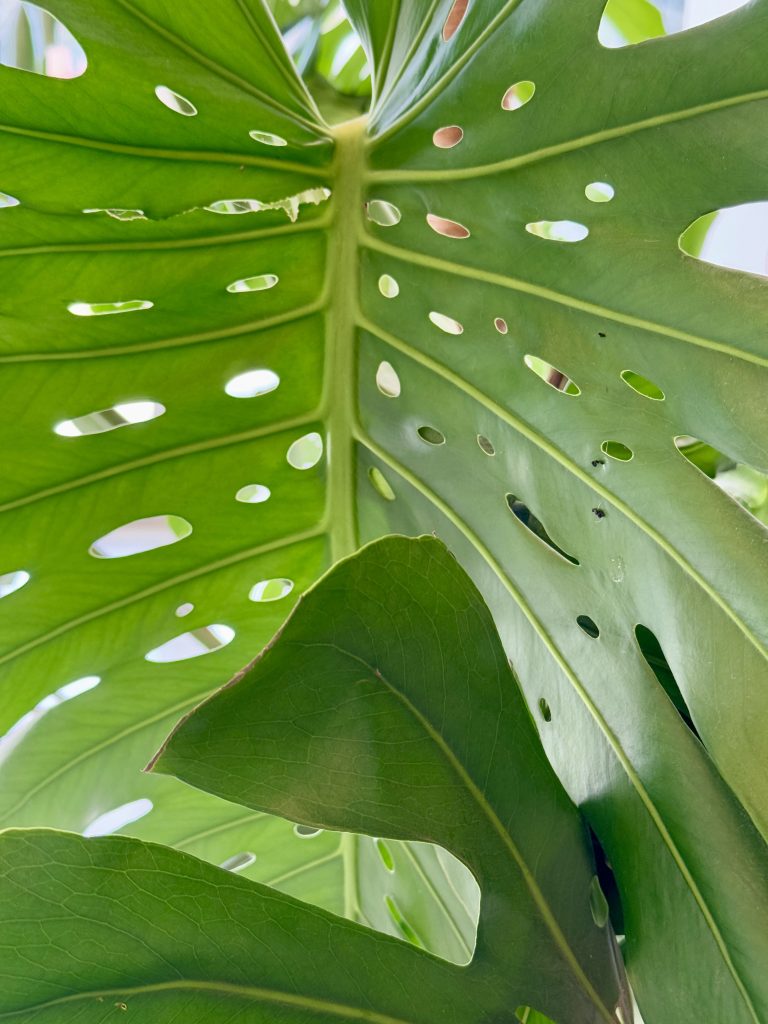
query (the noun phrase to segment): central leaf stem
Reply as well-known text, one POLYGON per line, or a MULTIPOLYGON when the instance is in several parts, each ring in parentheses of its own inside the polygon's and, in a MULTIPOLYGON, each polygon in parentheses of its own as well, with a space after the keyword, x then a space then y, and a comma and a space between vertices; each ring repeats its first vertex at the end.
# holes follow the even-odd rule
POLYGON ((356 369, 356 328, 355 315, 358 285, 359 257, 357 242, 363 199, 363 181, 365 162, 365 117, 337 125, 333 130, 336 144, 332 201, 334 210, 328 248, 326 282, 326 376, 324 384, 323 411, 327 425, 328 497, 327 516, 331 558, 334 562, 352 553, 357 547, 355 519, 356 495, 354 438, 352 429, 356 416, 357 392, 356 369))

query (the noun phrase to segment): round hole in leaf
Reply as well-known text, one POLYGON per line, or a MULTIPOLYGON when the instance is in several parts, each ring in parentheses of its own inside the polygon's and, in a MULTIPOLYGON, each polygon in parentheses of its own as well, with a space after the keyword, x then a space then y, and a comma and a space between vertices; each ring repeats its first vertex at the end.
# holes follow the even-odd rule
POLYGON ((385 274, 380 276, 378 283, 379 290, 382 296, 390 299, 395 298, 399 295, 400 289, 399 285, 396 279, 390 275, 385 274))
POLYGON ((470 236, 470 232, 468 228, 456 221, 432 214, 427 214, 426 219, 429 226, 438 234, 444 237, 455 239, 464 239, 470 236))
POLYGON ((280 600, 287 596, 294 589, 294 584, 292 580, 285 578, 275 578, 260 581, 251 588, 249 592, 249 600, 254 602, 265 603, 280 600))
POLYGON ((387 201, 374 199, 366 203, 365 208, 368 220, 383 227, 388 227, 397 225, 401 219, 401 213, 398 207, 387 201))
POLYGON ((600 630, 594 621, 588 615, 579 615, 576 620, 579 627, 591 638, 598 638, 600 634, 600 630))
POLYGON ((502 335, 506 335, 508 332, 508 325, 505 319, 499 317, 494 320, 494 326, 497 332, 502 335))
POLYGON ((273 133, 256 130, 252 130, 248 132, 251 139, 264 145, 275 147, 284 147, 288 145, 287 140, 281 136, 273 133))
POLYGON ((594 203, 606 203, 612 200, 615 195, 615 190, 612 185, 606 182, 596 181, 588 184, 585 188, 585 195, 588 200, 594 203))
POLYGON ((178 606, 175 611, 175 615, 178 617, 185 617, 191 613, 194 609, 194 604, 190 602, 185 602, 178 606))
POLYGON ((228 285, 226 289, 228 293, 240 293, 269 290, 277 285, 279 279, 277 275, 268 273, 237 280, 228 285))
POLYGON ((380 470, 376 467, 371 467, 368 473, 369 479, 373 487, 381 497, 388 501, 393 501, 396 497, 395 493, 391 486, 380 470))
POLYGON ((460 335, 464 332, 464 327, 460 322, 453 318, 444 314, 432 310, 429 314, 429 320, 438 328, 445 333, 456 336, 460 335))
POLYGON ((539 698, 538 704, 539 710, 542 717, 546 722, 550 722, 552 718, 551 710, 549 705, 545 698, 539 698))
POLYGON ((174 112, 188 117, 197 115, 198 112, 196 106, 188 99, 177 92, 164 85, 157 85, 154 91, 157 98, 163 105, 174 112))
POLYGON ((434 144, 437 148, 446 149, 450 149, 456 146, 463 140, 464 132, 460 126, 455 125, 441 127, 435 131, 432 138, 434 144))
POLYGON ((27 571, 21 570, 17 570, 0 575, 0 599, 5 597, 17 591, 27 584, 31 577, 27 571))
POLYGON ((612 459, 625 462, 630 461, 634 456, 634 452, 627 446, 620 442, 612 440, 606 440, 601 445, 601 451, 612 459))
POLYGON ((418 428, 418 434, 424 442, 432 446, 439 446, 445 444, 446 439, 442 432, 429 425, 425 425, 418 428))
POLYGON ((517 110, 529 102, 532 98, 535 92, 536 87, 534 82, 529 80, 523 80, 514 84, 507 89, 502 98, 501 105, 503 110, 508 111, 517 110))
POLYGON ((398 374, 388 361, 382 361, 377 368, 376 377, 376 382, 378 390, 385 396, 389 398, 396 398, 400 396, 401 392, 401 383, 398 374))
POLYGON ((259 484, 250 484, 242 487, 237 491, 235 497, 237 501, 244 503, 262 503, 268 500, 271 495, 271 491, 267 486, 259 484))
POLYGON ((318 432, 310 432, 293 442, 288 449, 286 456, 288 463, 294 468, 300 470, 307 470, 315 466, 321 459, 323 452, 323 440, 318 432))
POLYGON ((637 393, 646 398, 657 401, 661 401, 665 400, 665 395, 664 391, 651 381, 645 377, 633 371, 627 370, 623 370, 620 375, 623 381, 637 393))
POLYGON ((480 448, 487 456, 495 456, 495 449, 491 441, 485 435, 477 434, 477 442, 480 448))
POLYGON ((231 397, 244 399, 262 396, 276 390, 280 383, 279 375, 268 369, 256 369, 238 375, 230 379, 225 386, 225 393, 231 397))

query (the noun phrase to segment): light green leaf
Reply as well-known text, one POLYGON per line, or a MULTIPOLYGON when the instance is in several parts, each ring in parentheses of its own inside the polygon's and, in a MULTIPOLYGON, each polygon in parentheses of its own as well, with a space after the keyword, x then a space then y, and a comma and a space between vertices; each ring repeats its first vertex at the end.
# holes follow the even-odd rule
POLYGON ((88 70, 69 82, 0 67, 0 192, 0 234, 4 463, 0 576, 28 571, 30 582, 2 598, 0 722, 7 729, 49 695, 85 676, 100 675, 101 685, 50 711, 7 755, 0 794, 1 821, 82 828, 109 808, 147 796, 156 808, 141 824, 149 831, 173 815, 175 788, 136 770, 176 718, 261 648, 293 600, 330 561, 380 533, 436 531, 451 544, 490 602, 532 709, 544 700, 543 741, 571 796, 584 808, 618 877, 627 925, 626 954, 646 1021, 719 1019, 752 1024, 767 1016, 765 848, 749 819, 766 835, 765 528, 675 450, 675 436, 698 437, 736 463, 764 473, 766 282, 702 263, 679 251, 679 234, 708 211, 764 198, 762 143, 768 129, 768 4, 762 0, 692 32, 608 52, 596 41, 603 0, 527 3, 474 0, 450 41, 442 41, 451 2, 349 0, 378 74, 370 121, 331 131, 321 123, 264 7, 255 1, 170 5, 149 0, 51 0, 49 6, 87 52, 88 70), (89 545, 127 522, 165 514, 183 516, 194 528, 186 539, 130 558, 92 560, 89 545), (215 625, 237 631, 229 645, 188 662, 149 664, 143 656, 180 633, 215 625), (100 434, 59 437, 54 425, 139 401, 161 403, 165 414, 100 434), (704 746, 693 736, 644 658, 633 632, 639 623, 655 634, 704 746), (301 205, 295 224, 278 208, 225 216, 208 211, 213 204, 253 200, 266 206, 318 187, 333 190, 328 202, 301 205), (239 374, 265 368, 281 376, 278 389, 251 399, 231 398, 223 386, 239 374), (315 431, 324 439, 324 458, 304 471, 284 461, 289 445, 315 431), (286 604, 249 602, 251 587, 272 577, 294 580, 286 604), (73 316, 70 303, 153 302, 153 306, 109 316, 73 316), (589 236, 569 244, 525 230, 541 223, 584 225, 589 236), (399 222, 385 228, 361 216, 363 200, 396 205, 399 222), (227 293, 232 283, 271 273, 280 280, 268 291, 227 293), (388 398, 374 383, 382 361, 398 375, 400 396, 388 398), (185 117, 156 98, 161 85, 187 100, 198 112, 185 117), (266 503, 237 502, 233 495, 250 484, 270 488, 266 503), (463 133, 450 149, 433 145, 434 133, 449 126, 463 133), (596 182, 615 189, 609 202, 591 203, 584 190, 596 182), (619 462, 601 452, 605 441, 625 445, 635 457, 619 462), (665 394, 661 401, 627 383, 640 377, 665 394), (550 367, 544 381, 523 361, 526 354, 550 367), (82 210, 144 211, 131 220, 82 210), (394 299, 379 289, 385 275, 399 285, 394 299), (287 146, 266 145, 251 132, 283 138, 287 146), (583 632, 578 616, 591 618, 600 635, 583 632))
MULTIPOLYGON (((276 1019, 261 1003, 293 1006, 297 1019, 400 1021, 511 1019, 509 1006, 532 1005, 571 1024, 612 1022, 618 987, 613 934, 595 917, 592 866, 584 827, 548 763, 486 606, 469 579, 439 540, 386 538, 338 565, 309 592, 251 670, 187 717, 159 756, 155 766, 251 808, 288 814, 304 823, 308 844, 315 828, 344 827, 392 838, 440 842, 473 868, 482 890, 477 951, 463 971, 411 948, 409 961, 397 944, 246 882, 231 883, 220 873, 177 852, 122 839, 91 843, 56 833, 10 831, 0 838, 0 930, 14 945, 13 957, 3 961, 0 1009, 26 1022, 55 1011, 61 1020, 103 1019, 98 1000, 127 1003, 137 1024, 184 1011, 203 1021, 214 994, 224 1009, 236 997, 259 1021, 276 1019), (52 882, 65 912, 47 925, 52 882), (41 919, 52 948, 41 948, 39 933, 24 923, 41 919), (357 977, 362 956, 379 966, 357 977)), ((380 897, 413 947, 423 944, 386 885, 380 897)))

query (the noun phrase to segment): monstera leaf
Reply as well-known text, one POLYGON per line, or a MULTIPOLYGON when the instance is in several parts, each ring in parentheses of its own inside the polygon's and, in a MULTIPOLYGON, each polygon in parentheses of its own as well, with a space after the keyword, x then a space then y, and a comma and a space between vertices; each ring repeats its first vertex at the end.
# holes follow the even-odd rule
POLYGON ((343 562, 302 599, 292 617, 250 669, 185 720, 156 759, 155 766, 247 806, 292 816, 310 827, 353 828, 392 837, 441 842, 471 866, 484 890, 477 947, 470 967, 460 968, 304 905, 172 850, 123 839, 93 840, 53 833, 11 831, 0 839, 0 921, 14 951, 4 960, 0 1010, 21 1020, 100 1021, 120 1006, 137 1021, 198 1021, 351 1020, 381 1023, 517 1021, 532 1008, 574 1023, 612 1021, 619 991, 604 898, 592 870, 585 829, 548 763, 487 608, 469 579, 439 540, 388 538, 343 562), (62 906, 47 925, 52 879, 62 906), (43 943, 30 921, 40 922, 50 943, 43 943), (86 908, 78 894, 92 893, 86 908))
MULTIPOLYGON (((764 472, 765 282, 690 259, 677 246, 680 233, 703 213, 765 197, 762 144, 768 119, 768 2, 761 0, 695 31, 608 51, 596 39, 604 1, 348 0, 375 74, 373 108, 367 119, 328 129, 288 60, 268 12, 258 0, 172 6, 155 0, 51 0, 50 10, 82 45, 89 64, 81 77, 58 81, 0 67, 1 338, 3 383, 2 723, 9 728, 37 706, 42 717, 4 746, 0 821, 83 830, 108 809, 149 798, 155 808, 132 829, 223 863, 247 850, 273 822, 137 771, 176 719, 243 664, 273 634, 290 602, 332 561, 382 533, 434 531, 447 541, 489 601, 555 769, 599 838, 620 887, 629 971, 646 1021, 719 1019, 754 1024, 768 1015, 764 954, 767 887, 765 528, 678 452, 675 437, 697 437, 739 464, 764 472), (59 708, 67 686, 99 677, 101 682, 59 708)), ((354 848, 318 886, 337 907, 341 883, 366 888, 354 848)), ((258 860, 246 871, 268 881, 318 855, 286 825, 276 851, 295 839, 297 860, 286 867, 258 860)))

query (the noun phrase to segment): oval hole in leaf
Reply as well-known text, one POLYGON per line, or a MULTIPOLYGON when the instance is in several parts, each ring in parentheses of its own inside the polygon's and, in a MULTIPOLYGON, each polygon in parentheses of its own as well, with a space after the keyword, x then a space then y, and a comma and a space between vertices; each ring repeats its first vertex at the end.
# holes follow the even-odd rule
POLYGON ((228 858, 219 865, 224 870, 235 872, 241 871, 254 864, 257 858, 255 854, 245 850, 244 852, 234 855, 228 858))
POLYGON ((440 446, 446 443, 446 438, 440 431, 430 425, 425 425, 418 428, 418 435, 424 442, 432 446, 440 446))
POLYGON ((391 872, 395 872, 395 863, 390 849, 383 839, 376 838, 374 841, 379 856, 387 871, 391 872))
POLYGON ((101 681, 101 677, 94 675, 89 675, 78 679, 66 684, 40 700, 33 708, 16 721, 0 740, 0 765, 11 752, 20 740, 50 711, 60 705, 95 688, 101 681))
POLYGON ((381 226, 386 227, 397 225, 401 219, 401 213, 398 207, 387 201, 374 199, 366 203, 365 208, 368 220, 381 226))
POLYGON ((576 396, 581 395, 581 390, 576 383, 551 364, 535 356, 529 354, 524 356, 525 365, 533 372, 555 390, 567 395, 576 396))
POLYGON ((569 220, 553 221, 544 220, 525 224, 526 231, 535 236, 548 240, 567 243, 576 243, 586 238, 589 234, 589 230, 585 225, 569 220))
POLYGON ((385 274, 380 276, 378 283, 378 287, 381 294, 386 298, 396 298, 399 294, 400 290, 398 282, 390 275, 385 274))
POLYGON ((506 498, 507 506, 518 521, 530 531, 539 540, 543 542, 556 553, 575 565, 579 565, 579 561, 556 544, 548 534, 543 524, 533 513, 528 506, 513 494, 507 493, 506 498))
MULTIPOLYGON (((17 40, 24 39, 24 45, 6 47, 0 46, 0 65, 56 79, 73 79, 82 76, 87 68, 86 54, 78 41, 60 20, 44 8, 26 0, 14 5, 9 5, 10 21, 6 21, 3 35, 9 40, 12 32, 17 40)), ((0 2, 0 11, 4 7, 0 2)))
POLYGON ((487 456, 495 456, 495 449, 491 441, 485 435, 477 434, 477 442, 480 448, 487 456))
POLYGON ((680 236, 678 246, 688 256, 717 267, 768 277, 768 202, 763 201, 738 205, 717 210, 699 217, 680 236))
POLYGON ((385 396, 389 398, 396 398, 400 396, 401 392, 401 383, 398 374, 388 361, 382 361, 377 368, 376 377, 376 382, 378 390, 385 396))
POLYGON ((113 208, 87 208, 82 211, 85 214, 90 214, 103 213, 112 218, 121 221, 145 220, 147 219, 143 210, 111 207, 113 208))
POLYGON ((619 441, 608 440, 601 443, 601 451, 613 460, 626 462, 629 461, 634 457, 634 451, 619 441))
POLYGON ((433 143, 437 148, 446 149, 450 149, 455 147, 463 140, 464 132, 460 126, 455 125, 441 127, 435 131, 432 138, 433 143))
POLYGON ((288 145, 287 140, 278 134, 256 130, 251 130, 249 133, 250 138, 261 144, 273 147, 284 147, 288 145))
POLYGON ((248 292, 263 291, 268 290, 276 286, 279 280, 278 276, 274 274, 263 274, 237 280, 227 286, 226 291, 233 294, 248 292))
POLYGON ((390 917, 400 935, 410 943, 420 948, 424 948, 424 945, 415 930, 406 918, 393 898, 387 895, 385 901, 390 917))
POLYGON ((369 479, 373 487, 381 497, 388 501, 393 501, 396 497, 395 493, 391 486, 380 470, 376 467, 371 467, 368 473, 369 479))
POLYGON ((447 238, 460 239, 464 239, 471 236, 468 228, 458 222, 439 216, 432 214, 427 214, 426 219, 428 224, 437 234, 447 238))
POLYGON ((649 628, 642 624, 637 624, 634 631, 637 644, 644 659, 669 698, 688 729, 699 739, 700 738, 687 705, 657 637, 649 628))
POLYGON ((310 432, 293 442, 288 449, 286 457, 289 464, 294 468, 300 470, 307 470, 315 466, 321 459, 323 452, 323 440, 318 432, 310 432))
POLYGON ((236 500, 243 503, 261 503, 267 501, 271 495, 271 491, 267 486, 259 484, 246 485, 238 490, 235 496, 236 500))
POLYGON ((85 837, 92 837, 109 835, 126 826, 144 817, 153 810, 153 802, 145 797, 119 806, 96 817, 84 830, 82 834, 85 837))
POLYGON ((588 200, 594 203, 606 203, 610 201, 614 198, 615 192, 614 188, 609 183, 597 181, 588 184, 585 188, 585 195, 588 200))
POLYGON ((162 404, 149 401, 139 401, 127 403, 120 403, 108 409, 90 413, 56 424, 53 429, 56 434, 63 437, 74 437, 104 433, 126 426, 150 421, 164 414, 166 410, 162 404))
POLYGON ((157 98, 161 103, 169 109, 186 117, 198 115, 197 107, 189 100, 177 92, 164 85, 157 85, 154 91, 157 98))
POLYGON ((27 571, 21 570, 17 570, 0 575, 0 599, 1 599, 17 591, 27 584, 31 577, 27 571))
POLYGON ((539 699, 538 704, 539 710, 542 717, 546 722, 551 722, 552 717, 551 710, 546 699, 542 697, 539 699))
POLYGON ((292 580, 285 578, 275 578, 260 581, 251 588, 249 592, 249 601, 264 603, 280 600, 287 596, 294 589, 294 584, 292 580))
POLYGON ((497 332, 502 335, 506 335, 508 332, 508 325, 505 319, 499 317, 494 320, 494 326, 497 332))
POLYGON ((12 196, 6 193, 0 192, 0 209, 8 208, 20 205, 19 200, 12 196))
POLYGON ((75 316, 86 317, 128 313, 152 308, 154 304, 147 300, 129 300, 125 301, 92 303, 82 302, 73 302, 67 305, 68 311, 75 316))
POLYGON ((598 638, 600 634, 600 631, 592 618, 586 615, 578 615, 576 621, 582 631, 592 638, 598 638))
POLYGON ((648 379, 633 371, 627 370, 623 370, 620 375, 623 381, 637 393, 644 397, 657 401, 661 401, 665 400, 665 394, 658 386, 648 379))
POLYGON ((507 89, 502 98, 501 105, 503 110, 510 111, 517 110, 526 104, 532 99, 536 88, 535 83, 529 80, 523 80, 514 84, 507 89))
POLYGON ((185 602, 178 606, 175 611, 175 615, 178 617, 185 617, 191 613, 194 609, 194 605, 190 602, 185 602))
POLYGON ((323 829, 301 824, 296 824, 294 827, 294 832, 299 838, 306 839, 310 839, 320 835, 323 831, 323 829))
POLYGON ((190 535, 193 528, 187 520, 175 515, 160 515, 135 520, 113 530, 96 540, 88 550, 93 557, 106 559, 126 557, 174 544, 190 535))
POLYGON ((442 38, 444 42, 448 42, 455 34, 458 30, 466 15, 469 4, 469 0, 455 0, 448 14, 442 30, 442 38))
POLYGON ((213 624, 206 627, 202 627, 176 636, 148 652, 145 656, 145 660, 154 663, 171 663, 186 660, 217 651, 231 643, 235 636, 235 630, 228 626, 220 624, 213 624))
POLYGON ((257 369, 242 373, 230 379, 226 384, 224 389, 227 395, 237 398, 245 399, 262 396, 276 390, 280 383, 279 375, 268 369, 257 369))
POLYGON ((429 314, 429 320, 438 328, 445 333, 456 336, 460 335, 464 332, 464 327, 460 322, 449 316, 432 310, 429 314))

